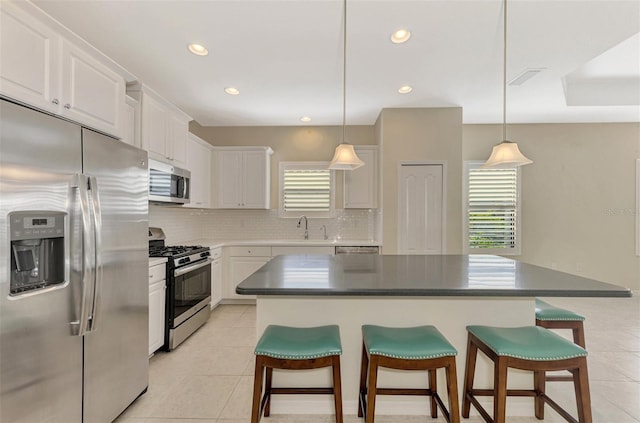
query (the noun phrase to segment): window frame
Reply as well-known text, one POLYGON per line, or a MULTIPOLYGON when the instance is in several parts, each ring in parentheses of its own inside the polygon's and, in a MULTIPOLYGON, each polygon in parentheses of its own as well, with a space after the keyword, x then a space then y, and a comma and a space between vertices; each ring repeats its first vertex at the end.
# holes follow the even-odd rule
POLYGON ((521 185, 522 173, 518 168, 516 180, 516 207, 515 244, 513 248, 469 248, 469 171, 473 169, 477 169, 485 162, 476 160, 465 160, 463 166, 463 254, 488 254, 506 256, 514 256, 521 255, 522 237, 522 214, 521 210, 522 206, 522 192, 521 185))
POLYGON ((336 178, 335 171, 328 169, 329 161, 285 161, 279 163, 279 218, 299 218, 302 214, 308 217, 321 218, 328 218, 335 217, 335 196, 336 178), (328 211, 286 211, 284 208, 284 175, 286 170, 328 170, 330 175, 330 206, 328 211))

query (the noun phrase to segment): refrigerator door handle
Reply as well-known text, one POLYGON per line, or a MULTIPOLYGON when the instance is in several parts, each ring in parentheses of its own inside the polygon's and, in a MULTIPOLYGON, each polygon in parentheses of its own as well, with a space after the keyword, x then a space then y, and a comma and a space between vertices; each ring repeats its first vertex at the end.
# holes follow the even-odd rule
POLYGON ((79 319, 71 322, 72 330, 73 335, 82 336, 88 333, 90 324, 89 319, 89 307, 92 296, 92 290, 94 278, 95 244, 93 225, 90 214, 88 194, 89 179, 84 175, 75 175, 72 186, 78 190, 78 194, 82 219, 81 248, 82 261, 80 302, 79 319))
POLYGON ((94 262, 95 266, 93 276, 93 298, 90 316, 90 331, 95 331, 97 327, 98 319, 100 308, 102 281, 103 277, 102 248, 102 217, 98 185, 95 175, 89 178, 89 189, 91 193, 91 208, 93 220, 93 228, 94 234, 93 238, 94 244, 94 262))

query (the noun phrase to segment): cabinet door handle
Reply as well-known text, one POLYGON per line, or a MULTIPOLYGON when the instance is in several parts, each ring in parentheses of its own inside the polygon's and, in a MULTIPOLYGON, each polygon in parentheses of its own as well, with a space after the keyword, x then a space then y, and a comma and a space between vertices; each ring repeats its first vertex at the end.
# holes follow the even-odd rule
POLYGON ((68 103, 64 105, 65 110, 66 109, 70 109, 71 107, 69 103, 68 103))
POLYGON ((58 105, 59 104, 59 100, 56 98, 55 98, 52 100, 52 104, 58 105))

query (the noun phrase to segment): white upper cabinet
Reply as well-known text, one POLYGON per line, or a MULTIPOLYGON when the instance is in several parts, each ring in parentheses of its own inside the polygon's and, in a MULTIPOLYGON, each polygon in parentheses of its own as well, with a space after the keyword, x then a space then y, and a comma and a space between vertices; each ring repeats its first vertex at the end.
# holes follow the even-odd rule
POLYGON ((141 147, 149 152, 150 157, 186 168, 187 154, 188 122, 192 119, 187 115, 146 86, 137 85, 129 91, 130 95, 140 101, 141 106, 141 147))
POLYGON ((218 196, 217 207, 233 209, 238 208, 269 209, 270 200, 270 156, 274 153, 270 147, 218 147, 217 152, 218 174, 218 196))
POLYGON ((365 165, 355 170, 344 172, 344 208, 361 208, 366 209, 377 208, 377 196, 378 186, 377 182, 378 174, 378 146, 355 146, 355 151, 365 165))
POLYGON ((202 140, 189 132, 187 143, 187 168, 191 171, 190 203, 183 207, 207 208, 211 207, 211 161, 212 147, 202 140))
POLYGON ((101 64, 91 56, 71 43, 62 39, 62 88, 61 101, 62 107, 61 114, 69 119, 83 123, 91 127, 116 136, 121 136, 123 116, 125 108, 125 92, 126 88, 124 79, 117 74, 101 64))
POLYGON ((0 92, 6 96, 52 113, 58 114, 89 127, 117 137, 121 136, 125 106, 125 79, 98 59, 99 53, 86 47, 82 48, 62 36, 49 25, 32 15, 28 11, 12 2, 0 1, 0 92))
POLYGON ((58 83, 60 36, 50 28, 20 9, 16 8, 13 4, 2 1, 0 7, 0 91, 5 95, 51 112, 57 112, 59 108, 59 87, 58 83))

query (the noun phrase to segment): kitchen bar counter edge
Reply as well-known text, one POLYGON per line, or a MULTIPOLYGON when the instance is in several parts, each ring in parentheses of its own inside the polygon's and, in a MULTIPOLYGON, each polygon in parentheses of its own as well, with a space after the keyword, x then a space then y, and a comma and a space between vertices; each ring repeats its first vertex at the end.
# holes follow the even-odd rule
MULTIPOLYGON (((275 258, 241 283, 236 289, 237 293, 243 295, 274 296, 395 297, 613 297, 626 298, 632 296, 631 289, 497 256, 484 256, 502 263, 515 263, 512 269, 496 266, 495 278, 512 277, 512 286, 503 288, 492 286, 491 281, 485 281, 485 287, 470 287, 471 266, 467 255, 400 256, 383 255, 377 256, 302 256, 288 255, 275 258), (304 280, 291 280, 292 269, 316 268, 323 271, 315 273, 325 275, 325 280, 317 280, 311 285, 306 285, 304 280)), ((484 270, 481 263, 480 271, 484 270)))

